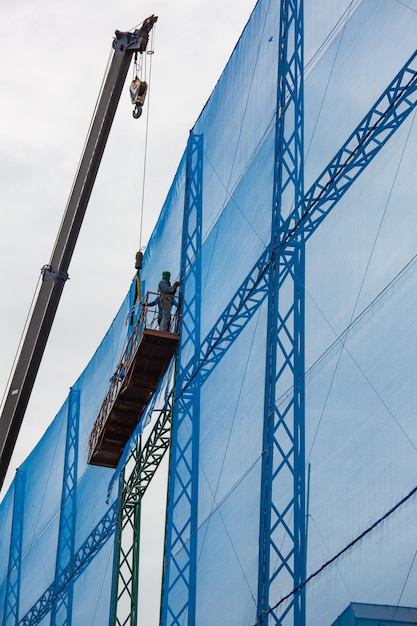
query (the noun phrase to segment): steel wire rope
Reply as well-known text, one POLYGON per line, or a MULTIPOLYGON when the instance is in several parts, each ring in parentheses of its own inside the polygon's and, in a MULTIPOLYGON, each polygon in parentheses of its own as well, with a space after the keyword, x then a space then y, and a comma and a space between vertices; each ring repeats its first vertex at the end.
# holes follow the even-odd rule
POLYGON ((249 363, 254 345, 260 314, 260 309, 257 315, 255 327, 252 334, 252 339, 249 350, 239 391, 236 395, 235 408, 231 421, 221 463, 220 464, 218 476, 214 491, 211 487, 208 477, 200 460, 199 465, 206 481, 207 486, 213 498, 213 503, 209 512, 206 518, 205 530, 201 542, 200 555, 198 558, 198 562, 203 551, 203 547, 208 533, 210 521, 215 510, 218 511, 222 522, 239 566, 254 603, 256 606, 256 601, 235 546, 228 530, 227 525, 221 512, 220 507, 216 501, 217 494, 220 486, 220 481, 223 475, 226 457, 229 449, 232 433, 236 419, 238 406, 245 383, 246 378, 248 371, 249 363))
MULTIPOLYGON (((381 299, 387 295, 390 290, 417 262, 417 255, 415 255, 400 271, 391 281, 374 299, 350 324, 317 359, 304 374, 301 380, 296 383, 295 388, 304 383, 307 377, 317 368, 319 364, 341 340, 341 339, 352 327, 360 322, 363 318, 381 299)), ((277 406, 280 406, 282 403, 287 402, 289 394, 292 393, 293 385, 281 394, 277 400, 277 406)), ((408 440, 412 447, 417 448, 408 435, 397 421, 394 415, 390 413, 400 429, 408 440)), ((367 377, 347 348, 345 348, 365 378, 367 377)), ((336 332, 330 324, 328 320, 326 321, 336 336, 336 332)), ((312 298, 313 302, 325 319, 324 315, 312 298)), ((391 411, 381 398, 381 401, 389 412, 391 411)), ((306 465, 308 465, 309 454, 306 465)), ((368 381, 371 387, 371 382, 368 381)))
MULTIPOLYGON (((273 129, 276 116, 275 113, 258 143, 241 175, 237 180, 232 190, 229 190, 229 186, 237 151, 237 145, 235 152, 228 184, 224 183, 220 175, 206 153, 204 152, 207 161, 225 190, 225 198, 221 206, 213 220, 213 225, 207 229, 209 234, 217 223, 218 219, 222 214, 226 205, 244 176, 247 172, 265 141, 273 129)), ((305 67, 305 72, 310 73, 318 61, 318 57, 323 49, 332 41, 340 28, 340 23, 344 20, 350 19, 351 15, 345 16, 348 10, 350 14, 350 9, 354 5, 352 12, 357 9, 363 0, 351 0, 350 4, 314 55, 307 63, 305 67)), ((234 199, 233 200, 242 215, 248 222, 257 236, 264 245, 266 245, 262 238, 250 223, 234 199)), ((262 33, 264 33, 267 14, 270 6, 269 2, 263 26, 262 33)), ((252 72, 252 77, 248 92, 249 95, 253 80, 254 72, 252 72)), ((242 132, 243 120, 239 133, 239 139, 242 132)), ((247 98, 244 114, 245 116, 248 102, 247 98)), ((257 52, 257 60, 260 52, 260 45, 257 52)), ((285 108, 288 108, 289 103, 288 101, 285 108)), ((343 28, 347 25, 345 23, 343 28)))
POLYGON ((393 618, 393 621, 395 617, 399 608, 401 600, 403 595, 414 564, 417 554, 417 549, 414 554, 409 568, 405 578, 396 606, 392 620, 393 618))
MULTIPOLYGON (((295 387, 303 384, 306 380, 333 349, 353 327, 359 323, 363 318, 382 298, 386 297, 395 284, 404 277, 407 272, 417 263, 417 253, 376 296, 346 328, 342 332, 338 334, 334 328, 326 318, 323 312, 311 296, 310 299, 327 322, 336 337, 332 343, 327 347, 308 369, 300 380, 296 383, 295 387)), ((292 392, 294 385, 291 385, 277 398, 277 407, 288 400, 288 395, 292 392)), ((346 351, 355 363, 363 376, 366 378, 366 374, 361 370, 360 366, 355 360, 349 349, 345 346, 346 351)), ((397 424, 413 448, 417 450, 417 447, 408 436, 399 423, 397 424)), ((380 399, 389 413, 389 408, 384 402, 381 397, 380 399)), ((308 464, 309 455, 306 462, 308 464)), ((395 418, 391 413, 391 417, 395 418)), ((309 295, 308 291, 305 292, 309 295)))
POLYGON ((402 0, 395 0, 397 3, 402 5, 411 11, 415 13, 417 13, 417 10, 414 9, 407 4, 402 0))
MULTIPOLYGON (((236 182, 234 190, 248 170, 262 146, 275 127, 276 121, 276 112, 267 126, 265 131, 257 145, 241 175, 236 182)), ((282 245, 289 241, 299 225, 300 220, 287 235, 282 245)), ((205 152, 205 156, 219 180, 222 182, 222 180, 215 168, 208 158, 207 154, 205 152)), ((281 113, 283 115, 290 105, 293 96, 291 95, 285 105, 285 107, 281 113)), ((205 241, 217 224, 215 221, 210 227, 204 240, 205 241)), ((200 368, 194 372, 191 379, 187 384, 188 386, 197 373, 200 368)), ((356 9, 363 0, 356 0, 357 4, 354 9, 356 9)), ((217 219, 224 209, 224 208, 217 212, 217 219)), ((350 8, 355 0, 352 0, 349 6, 350 8)), ((224 329, 225 333, 229 325, 229 323, 224 329)), ((258 234, 260 241, 264 243, 261 237, 258 234)), ((305 217, 309 211, 308 211, 301 217, 305 217)), ((211 259, 214 254, 214 250, 211 255, 211 259)), ((222 183, 225 188, 226 189, 225 183, 222 183)))
MULTIPOLYGON (((20 559, 22 567, 22 573, 24 573, 26 567, 29 567, 29 564, 25 557, 31 552, 33 548, 45 534, 49 528, 59 516, 61 512, 61 500, 58 508, 53 511, 47 523, 40 529, 40 533, 36 535, 35 532, 38 526, 40 517, 44 510, 44 504, 46 496, 49 479, 53 477, 53 473, 51 471, 48 475, 48 480, 45 486, 37 509, 38 513, 37 517, 32 522, 31 527, 32 533, 30 542, 20 559)), ((48 570, 45 563, 42 550, 40 550, 40 557, 46 577, 48 577, 48 570)), ((56 443, 51 465, 54 468, 54 460, 57 454, 58 448, 58 438, 56 438, 56 443)), ((31 510, 25 507, 25 518, 28 517, 31 521, 31 510)), ((38 500, 40 495, 37 490, 37 498, 38 500)), ((57 547, 56 554, 58 553, 58 545, 57 547)))
POLYGON ((408 494, 398 501, 387 511, 335 554, 311 574, 300 584, 295 587, 288 593, 284 596, 269 609, 262 614, 261 621, 257 620, 252 626, 258 626, 262 623, 265 616, 271 613, 284 603, 291 598, 305 587, 315 578, 350 550, 358 543, 374 530, 411 499, 417 492, 417 484, 408 494))
MULTIPOLYGON (((346 343, 350 327, 354 319, 355 313, 364 284, 381 230, 393 191, 402 163, 403 159, 414 124, 416 113, 414 113, 400 157, 384 208, 381 216, 361 282, 352 311, 346 333, 344 333, 343 338, 340 342, 340 349, 337 360, 329 385, 313 440, 308 458, 312 451, 333 386, 342 355, 344 350, 349 354, 361 373, 390 415, 416 451, 416 446, 407 435, 390 409, 381 396, 352 355, 346 348, 346 343)), ((332 327, 330 323, 322 313, 330 328, 332 327)))
MULTIPOLYGON (((51 511, 51 515, 44 526, 40 529, 40 533, 36 534, 35 532, 38 526, 40 517, 44 510, 44 504, 50 479, 54 477, 53 471, 48 473, 48 480, 45 485, 41 499, 37 508, 38 514, 31 524, 31 540, 25 551, 21 556, 20 560, 22 567, 22 575, 30 565, 26 557, 38 543, 55 521, 61 515, 62 503, 60 499, 59 506, 53 511, 51 511)), ((50 466, 53 468, 55 467, 55 461, 58 451, 59 438, 55 437, 55 447, 50 466)), ((49 572, 45 564, 42 550, 40 550, 40 560, 41 560, 46 578, 48 578, 49 572)), ((25 508, 25 521, 27 516, 31 522, 31 509, 25 508)), ((37 494, 37 500, 39 500, 40 495, 38 489, 37 494)), ((58 544, 57 547, 55 556, 58 556, 58 544)), ((63 427, 66 428, 66 421, 64 421, 63 427)))
MULTIPOLYGON (((109 550, 106 561, 105 565, 104 572, 100 572, 99 578, 101 579, 99 587, 96 601, 91 623, 92 625, 96 622, 94 621, 98 611, 98 608, 101 603, 101 596, 103 592, 104 585, 107 580, 108 573, 110 566, 111 561, 111 566, 113 571, 113 551, 109 550)), ((107 602, 107 606, 109 607, 109 612, 111 615, 112 604, 107 602)), ((128 622, 124 622, 125 625, 128 622)))
POLYGON ((143 249, 142 248, 143 222, 145 198, 145 192, 147 168, 148 141, 150 113, 151 93, 152 60, 153 56, 153 49, 155 34, 155 24, 151 32, 151 50, 145 54, 145 66, 146 64, 146 56, 150 55, 149 70, 149 74, 147 100, 147 106, 145 132, 144 155, 142 181, 141 203, 140 218, 139 250, 143 249))
MULTIPOLYGON (((254 80, 255 74, 255 69, 258 62, 263 36, 265 30, 267 17, 269 12, 271 0, 268 0, 268 4, 265 13, 265 15, 259 40, 250 80, 248 85, 246 98, 233 156, 227 183, 223 183, 217 171, 211 163, 211 165, 216 175, 221 182, 225 192, 223 203, 221 208, 214 217, 212 227, 207 230, 211 231, 218 226, 221 221, 230 198, 229 190, 232 178, 233 169, 235 164, 244 124, 248 107, 250 95, 254 80)), ((214 255, 219 229, 216 228, 215 238, 213 243, 212 252, 208 261, 208 268, 206 274, 206 279, 201 292, 204 293, 206 287, 211 265, 214 255)), ((234 186, 232 192, 236 189, 238 183, 242 178, 241 174, 234 186)), ((263 243, 262 239, 252 226, 252 228, 262 242, 263 243)), ((204 155, 209 162, 206 151, 204 149, 204 155)), ((246 173, 246 167, 243 172, 246 173)), ((242 211, 239 212, 243 215, 242 211)), ((234 203, 238 206, 236 202, 234 203)))
POLYGON ((309 152, 317 129, 318 124, 326 97, 337 59, 339 55, 340 48, 343 40, 347 24, 351 16, 350 13, 354 0, 351 1, 345 12, 347 12, 346 20, 341 30, 341 35, 337 47, 336 52, 330 71, 323 95, 313 128, 308 147, 304 156, 304 162, 306 162, 308 157, 309 152))
MULTIPOLYGON (((2 399, 2 406, 11 380, 20 350, 33 309, 34 304, 39 288, 41 280, 41 276, 39 276, 38 280, 32 299, 26 318, 23 330, 19 342, 4 393, 2 399)), ((20 560, 23 565, 23 571, 28 565, 24 557, 30 552, 35 544, 36 544, 59 513, 60 508, 51 518, 47 524, 41 529, 41 533, 35 537, 35 533, 33 531, 31 540, 20 560)), ((38 525, 41 512, 43 509, 43 505, 46 495, 46 485, 45 487, 41 502, 41 504, 38 509, 38 516, 36 521, 34 521, 34 529, 38 525)), ((58 448, 58 440, 57 438, 53 458, 55 460, 58 448)), ((41 553, 41 559, 45 573, 47 573, 46 566, 41 553)))
MULTIPOLYGON (((332 553, 325 538, 321 532, 320 529, 313 516, 310 515, 309 517, 326 551, 330 558, 332 553)), ((350 588, 344 576, 338 568, 338 564, 336 564, 337 573, 346 589, 351 599, 354 597, 350 588)))
POLYGON ((339 33, 345 26, 347 22, 352 16, 354 11, 358 9, 363 0, 352 0, 348 6, 320 45, 316 51, 305 65, 304 72, 305 76, 309 75, 325 52, 339 33))
MULTIPOLYGON (((341 333, 337 332, 326 317, 324 313, 303 284, 303 287, 313 303, 322 316, 327 322, 329 326, 336 338, 320 356, 315 361, 297 384, 298 385, 304 382, 306 376, 314 371, 315 368, 332 348, 338 343, 354 324, 356 324, 366 312, 372 308, 395 284, 410 268, 417 260, 416 254, 379 293, 375 297, 372 301, 341 333)), ((197 375, 201 368, 201 366, 193 370, 191 377, 187 382, 182 392, 186 390, 197 375)), ((278 404, 284 402, 293 387, 293 385, 282 393, 277 400, 278 404)), ((220 339, 228 329, 232 321, 225 325, 219 338, 220 339)), ((349 353, 348 349, 345 346, 345 350, 349 353)), ((410 443, 415 447, 411 440, 410 443)), ((211 348, 208 354, 212 352, 211 348)))
MULTIPOLYGON (((155 24, 151 32, 151 44, 152 52, 145 53, 145 67, 140 66, 140 70, 145 72, 146 76, 146 59, 148 55, 152 57, 149 64, 149 86, 147 96, 147 109, 145 129, 144 155, 144 159, 142 183, 142 192, 139 229, 140 232, 139 237, 139 250, 141 250, 142 243, 142 231, 144 208, 145 182, 146 175, 147 155, 148 141, 149 119, 151 87, 152 62, 155 24)), ((123 354, 129 338, 125 337, 121 353, 123 354)), ((130 33, 144 22, 141 22, 129 30, 130 33)), ((110 64, 111 54, 109 55, 108 65, 110 64)), ((102 90, 104 83, 104 78, 100 89, 102 90)), ((87 432, 86 427, 84 424, 84 431, 87 432)), ((103 484, 107 483, 107 480, 103 480, 103 484)), ((97 99, 96 108, 100 97, 97 99)), ((128 313, 127 320, 129 317, 130 313, 128 313)), ((132 70, 135 71, 135 65, 132 70)), ((108 74, 106 70, 105 75, 108 74)))
MULTIPOLYGON (((325 50, 330 44, 334 37, 338 34, 338 30, 342 21, 345 20, 342 29, 342 35, 339 42, 327 84, 321 103, 319 111, 310 141, 310 146, 316 130, 320 114, 327 91, 330 80, 343 37, 346 26, 350 18, 350 10, 355 0, 351 0, 349 5, 338 21, 319 48, 304 68, 304 77, 312 71, 322 54, 324 54, 325 50)), ((281 114, 282 116, 288 108, 293 97, 291 96, 285 104, 285 107, 281 114)), ((287 393, 281 395, 281 402, 277 401, 277 407, 283 402, 290 392, 289 390, 287 393)), ((307 158, 309 149, 308 147, 307 153, 303 157, 303 168, 307 158)), ((300 381, 291 388, 295 389, 300 386, 302 381, 300 381)), ((285 540, 285 534, 281 541, 281 548, 284 544, 285 540)), ((277 553, 275 564, 276 566, 280 559, 277 553)), ((356 5, 355 10, 357 8, 362 0, 359 0, 356 5)), ((305 291, 305 285, 302 285, 303 290, 305 291)), ((303 381, 305 377, 305 373, 303 374, 303 381)), ((294 206, 294 201, 292 204, 292 209, 294 206)))
MULTIPOLYGON (((394 278, 389 285, 384 288, 375 298, 358 316, 355 320, 352 320, 346 328, 325 351, 320 356, 304 375, 302 379, 294 386, 295 388, 305 382, 308 375, 312 373, 317 366, 336 345, 343 341, 343 337, 347 335, 358 322, 375 306, 376 302, 380 300, 382 296, 387 294, 389 290, 410 267, 416 263, 417 259, 416 254, 411 261, 394 278)), ((413 448, 417 451, 417 447, 408 434, 396 418, 390 408, 383 399, 368 377, 350 351, 344 346, 345 351, 348 353, 362 375, 381 402, 400 430, 413 448)), ((277 406, 286 401, 292 389, 292 386, 277 399, 277 406)), ((306 460, 306 467, 307 467, 321 421, 322 415, 321 415, 318 427, 316 429, 312 444, 306 460)), ((332 330, 336 335, 336 332, 329 322, 326 320, 332 330)), ((325 317, 321 310, 317 307, 324 317, 325 317)))
MULTIPOLYGON (((42 277, 42 275, 40 275, 37 282, 31 302, 26 318, 23 330, 20 337, 18 345, 11 368, 1 400, 1 410, 3 407, 7 391, 12 378, 23 341, 26 333, 34 306, 35 300, 38 294, 42 277)), ((89 129, 87 136, 90 132, 94 117, 103 88, 108 69, 110 64, 111 56, 111 52, 110 52, 107 63, 105 72, 102 81, 98 98, 97 98, 93 114, 90 121, 89 129)), ((55 248, 58 239, 58 235, 55 240, 54 247, 55 248)), ((61 224, 61 228, 64 218, 62 215, 61 224)), ((86 145, 87 140, 84 141, 84 150, 86 145)), ((72 189, 74 188, 75 180, 74 178, 72 189)), ((81 158, 78 163, 81 164, 81 158)))
POLYGON ((215 512, 219 509, 235 490, 256 466, 261 459, 265 451, 262 451, 249 467, 240 475, 232 486, 218 502, 213 510, 202 520, 198 526, 189 537, 181 542, 181 546, 171 555, 169 559, 164 562, 164 566, 167 566, 185 548, 191 540, 207 522, 213 514, 215 512))
MULTIPOLYGON (((228 189, 228 185, 224 183, 222 178, 205 151, 204 155, 207 161, 220 183, 225 188, 225 198, 220 208, 213 219, 212 225, 208 227, 206 238, 212 232, 230 199, 231 199, 235 205, 261 242, 266 246, 266 243, 247 218, 236 201, 233 196, 236 189, 251 166, 259 152, 275 127, 276 119, 275 112, 264 132, 249 159, 241 174, 232 189, 228 189)), ((352 8, 352 14, 364 0, 351 0, 350 4, 314 55, 307 63, 305 67, 305 74, 311 73, 318 61, 324 48, 329 45, 335 36, 337 35, 341 28, 340 24, 344 20, 350 19, 351 15, 346 16, 346 12, 352 8)), ((292 98, 287 102, 285 110, 287 109, 292 98)))
MULTIPOLYGON (((38 509, 38 519, 34 522, 33 527, 32 539, 25 552, 22 556, 22 562, 26 561, 23 557, 31 551, 33 547, 47 531, 47 530, 54 522, 60 514, 61 510, 61 503, 47 523, 41 530, 40 534, 35 536, 35 530, 38 524, 40 515, 43 508, 43 503, 46 496, 47 486, 46 484, 40 506, 38 509)), ((77 485, 82 481, 88 470, 88 464, 77 480, 77 485)), ((107 486, 108 480, 100 473, 100 481, 103 486, 107 486)), ((56 444, 53 459, 56 457, 58 450, 58 438, 56 438, 56 444)), ((84 432, 88 434, 85 424, 80 422, 80 427, 83 427, 84 432)), ((41 555, 41 557, 46 575, 47 571, 41 555)), ((54 476, 52 472, 51 472, 48 479, 54 476)), ((54 462, 52 459, 51 467, 55 466, 54 462)), ((65 428, 66 421, 64 425, 65 428)))
MULTIPOLYGON (((204 242, 217 225, 219 221, 219 216, 221 217, 228 202, 231 199, 260 241, 266 246, 266 243, 247 218, 233 196, 235 191, 250 168, 259 152, 275 127, 276 121, 276 114, 274 113, 263 134, 258 142, 241 174, 236 181, 232 189, 228 189, 228 184, 224 183, 222 178, 214 165, 204 150, 204 155, 208 163, 225 191, 225 198, 220 208, 214 217, 211 224, 207 229, 207 231, 204 242)), ((356 10, 363 0, 351 0, 349 7, 344 13, 330 32, 318 50, 308 62, 305 67, 305 71, 308 75, 313 69, 317 63, 322 49, 329 45, 335 36, 339 31, 341 22, 345 19, 346 11, 353 6, 352 12, 356 10)), ((286 105, 285 110, 287 109, 292 99, 291 95, 286 105)), ((236 148, 234 160, 236 159, 237 148, 236 148)), ((228 180, 230 185, 231 172, 228 180)), ((239 135, 240 136, 242 130, 242 126, 239 135)), ((270 5, 268 3, 268 10, 270 5)))

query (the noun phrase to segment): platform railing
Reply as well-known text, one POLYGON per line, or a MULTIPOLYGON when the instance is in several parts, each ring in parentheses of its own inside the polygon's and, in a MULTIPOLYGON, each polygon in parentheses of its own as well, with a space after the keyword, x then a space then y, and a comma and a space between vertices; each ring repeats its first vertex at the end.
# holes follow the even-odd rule
MULTIPOLYGON (((138 318, 128 339, 126 347, 114 373, 111 378, 109 388, 94 424, 89 438, 88 449, 88 461, 90 460, 98 442, 100 435, 119 393, 123 383, 125 375, 131 364, 143 333, 146 329, 159 330, 159 326, 161 319, 161 312, 159 306, 159 294, 155 292, 147 292, 142 303, 139 303, 129 315, 130 317, 139 311, 138 318)), ((171 313, 169 327, 171 332, 178 333, 180 321, 180 299, 174 296, 173 301, 173 305, 174 313, 171 313)))

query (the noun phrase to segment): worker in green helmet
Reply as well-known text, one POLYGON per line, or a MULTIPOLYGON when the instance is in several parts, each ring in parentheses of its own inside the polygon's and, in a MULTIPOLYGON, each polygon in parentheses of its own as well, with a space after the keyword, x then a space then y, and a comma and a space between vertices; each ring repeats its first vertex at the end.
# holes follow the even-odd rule
POLYGON ((162 274, 162 278, 159 283, 158 287, 160 316, 160 331, 168 331, 170 326, 171 310, 173 304, 173 300, 177 289, 180 284, 177 280, 171 287, 170 280, 171 275, 169 271, 164 271, 162 274))

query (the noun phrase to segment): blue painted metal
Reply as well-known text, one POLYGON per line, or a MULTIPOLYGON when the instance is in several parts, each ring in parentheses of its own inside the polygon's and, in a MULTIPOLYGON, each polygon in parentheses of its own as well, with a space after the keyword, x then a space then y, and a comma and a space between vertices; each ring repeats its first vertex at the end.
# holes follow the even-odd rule
MULTIPOLYGON (((300 204, 287 214, 283 213, 282 233, 276 250, 272 244, 265 250, 201 344, 198 354, 184 369, 182 374, 183 394, 189 396, 185 408, 192 402, 194 381, 200 376, 200 383, 211 373, 269 293, 269 275, 272 262, 279 266, 275 270, 281 282, 281 294, 288 276, 299 275, 301 270, 295 257, 291 265, 291 252, 295 255, 297 238, 303 234, 304 241, 309 238, 344 194, 415 108, 417 100, 417 51, 408 61, 302 199, 300 204)), ((97 552, 113 534, 117 518, 116 504, 113 506, 74 556, 73 563, 64 568, 61 578, 62 586, 73 577, 74 581, 97 552)), ((37 624, 51 609, 58 590, 53 583, 19 623, 28 625, 37 624)), ((190 564, 184 561, 184 565, 177 572, 180 579, 184 571, 188 577, 185 585, 182 579, 176 583, 183 585, 187 595, 184 606, 188 611, 190 564)), ((177 533, 178 543, 171 542, 172 555, 180 546, 180 529, 177 533)), ((302 443, 296 430, 293 437, 296 450, 302 443)), ((183 485, 183 492, 174 497, 186 497, 190 485, 183 485)), ((283 464, 287 466, 287 455, 280 452, 283 464)), ((294 533, 294 544, 303 537, 294 533)), ((283 570, 288 566, 283 558, 283 570)), ((295 380, 299 376, 294 368, 295 380)), ((182 459, 185 463, 187 458, 184 453, 182 459)), ((13 592, 7 589, 7 597, 13 592)), ((291 370, 289 362, 285 369, 291 370)), ((192 330, 188 334, 191 342, 192 330)), ((182 612, 176 609, 178 616, 182 612)), ((294 314, 299 314, 296 307, 294 314)), ((282 324, 283 332, 286 324, 282 324)))
POLYGON ((57 593, 60 593, 64 586, 70 582, 74 583, 90 562, 113 535, 117 522, 118 501, 116 501, 109 509, 74 555, 72 562, 67 565, 61 574, 61 585, 60 590, 56 588, 55 581, 51 584, 37 601, 22 618, 19 622, 19 626, 34 626, 40 622, 51 609, 57 593))
POLYGON ((16 472, 13 508, 13 513, 11 537, 8 568, 6 591, 6 599, 3 624, 6 626, 14 626, 18 624, 21 571, 22 543, 23 537, 24 507, 25 475, 24 470, 20 469, 16 472))
POLYGON ((305 453, 304 438, 305 422, 304 399, 304 272, 305 258, 303 233, 294 235, 284 248, 279 249, 284 224, 293 207, 298 212, 303 196, 303 0, 281 0, 279 48, 275 164, 271 240, 272 249, 269 280, 264 420, 261 492, 257 617, 259 625, 271 623, 305 626, 305 594, 303 589, 294 595, 284 608, 272 609, 270 601, 297 587, 305 580, 306 558, 305 515, 305 453), (291 393, 280 395, 286 389, 291 389, 291 393))
POLYGON ((186 186, 181 258, 182 304, 181 338, 178 358, 172 438, 169 479, 169 498, 170 506, 168 510, 164 562, 162 608, 162 624, 184 624, 195 626, 197 548, 197 528, 200 395, 197 380, 193 380, 186 390, 182 389, 186 369, 183 360, 187 354, 193 355, 193 362, 198 366, 200 350, 201 319, 201 261, 200 256, 202 240, 203 136, 190 133, 187 149, 186 186), (195 294, 193 298, 187 298, 187 292, 195 294))
POLYGON ((394 133, 415 109, 417 102, 417 50, 411 56, 346 141, 303 198, 300 211, 297 206, 290 215, 284 225, 281 241, 284 245, 293 235, 296 230, 302 229, 305 240, 309 238, 339 200, 389 140, 394 133))
MULTIPOLYGON (((305 241, 314 233, 316 229, 363 171, 415 108, 417 101, 417 51, 410 58, 330 162, 304 196, 299 207, 293 209, 283 223, 278 248, 279 254, 296 235, 303 233, 305 241)), ((198 361, 191 361, 183 375, 183 391, 200 372, 202 382, 206 379, 265 300, 268 294, 269 268, 277 253, 270 244, 264 251, 202 342, 198 361)))
POLYGON ((73 559, 76 515, 76 504, 78 469, 78 448, 80 405, 80 391, 71 387, 69 397, 63 482, 61 500, 61 508, 55 576, 55 598, 52 606, 51 625, 71 626, 72 620, 73 580, 69 580, 66 585, 62 584, 65 579, 65 573, 66 569, 73 559))

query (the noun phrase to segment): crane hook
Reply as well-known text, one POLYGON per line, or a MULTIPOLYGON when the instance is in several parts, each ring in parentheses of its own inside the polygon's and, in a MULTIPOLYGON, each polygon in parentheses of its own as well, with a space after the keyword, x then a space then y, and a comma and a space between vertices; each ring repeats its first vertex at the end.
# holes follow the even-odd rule
POLYGON ((146 95, 148 87, 147 81, 141 81, 137 75, 132 81, 130 88, 131 103, 136 106, 135 107, 132 114, 135 119, 139 118, 142 114, 142 110, 146 95))

